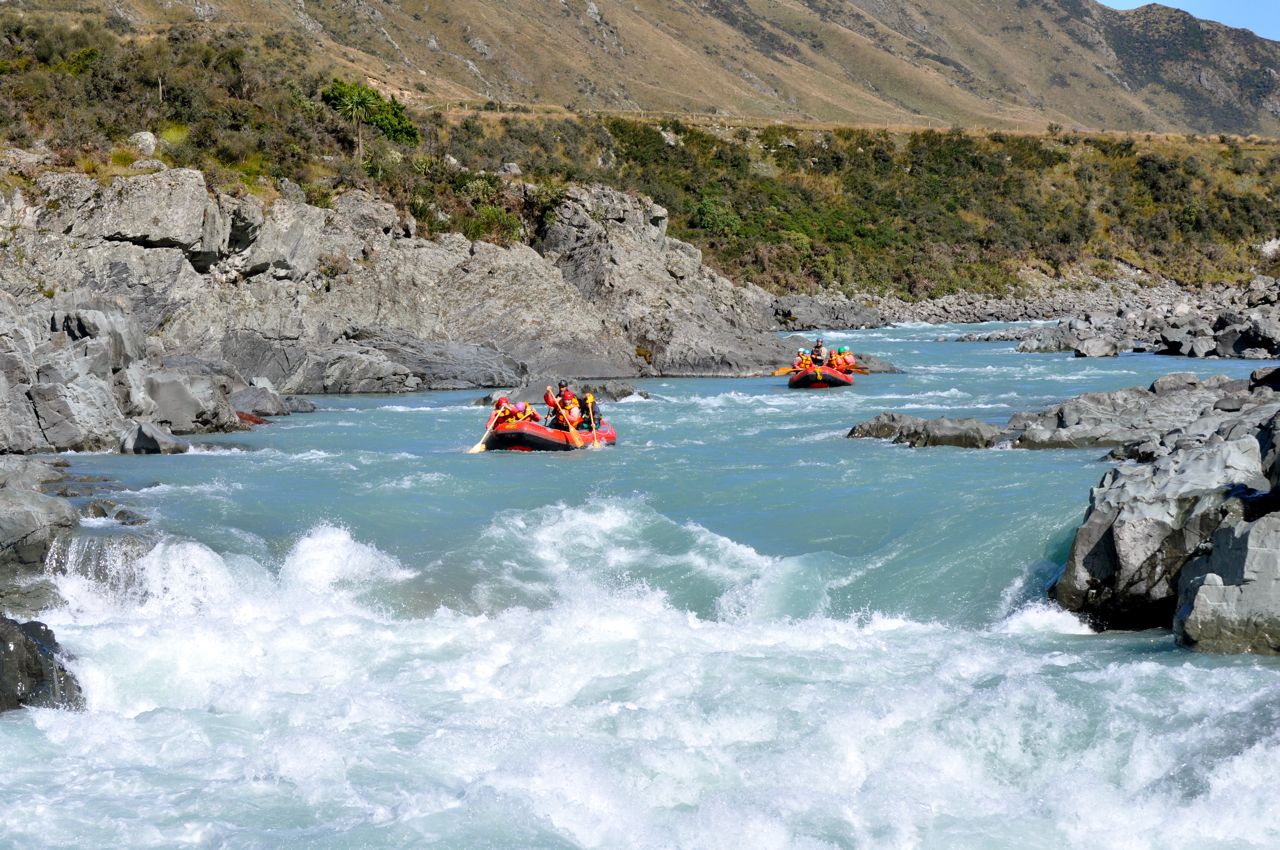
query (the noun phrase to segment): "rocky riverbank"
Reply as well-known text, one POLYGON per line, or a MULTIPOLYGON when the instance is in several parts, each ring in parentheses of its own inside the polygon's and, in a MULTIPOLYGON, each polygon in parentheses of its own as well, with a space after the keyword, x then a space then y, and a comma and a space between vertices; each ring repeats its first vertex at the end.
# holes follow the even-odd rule
POLYGON ((1280 489, 1280 370, 1257 370, 1247 382, 1216 377, 1202 381, 1190 374, 1169 375, 1146 387, 1086 395, 1037 413, 1014 415, 1004 429, 974 420, 925 420, 888 412, 853 428, 850 437, 877 437, 917 445, 1048 447, 1112 447, 1111 457, 1131 461, 1107 472, 1091 494, 1088 511, 1075 536, 1065 568, 1049 592, 1062 606, 1080 613, 1098 628, 1172 628, 1180 645, 1207 651, 1280 654, 1280 489))
MULTIPOLYGON (((140 324, 151 350, 163 356, 193 356, 226 363, 249 378, 261 378, 283 393, 372 392, 518 385, 528 374, 551 373, 607 378, 652 375, 744 375, 768 371, 788 355, 774 332, 811 326, 859 327, 880 324, 877 313, 844 298, 775 297, 752 285, 735 285, 705 265, 697 248, 667 236, 667 211, 649 200, 597 186, 569 187, 536 246, 501 247, 453 235, 419 238, 414 220, 362 191, 347 191, 325 208, 309 205, 296 193, 232 196, 209 190, 201 172, 177 168, 117 177, 106 185, 84 174, 47 171, 32 154, 0 160, 30 186, 0 197, 0 220, 10 232, 0 254, 2 287, 28 308, 57 295, 63 303, 108 302, 140 324)), ((534 191, 513 180, 508 192, 534 191)))
MULTIPOLYGON (((1082 357, 1113 356, 1128 351, 1145 351, 1174 356, 1264 359, 1280 355, 1280 281, 1259 275, 1246 286, 1222 286, 1190 291, 1167 283, 1151 288, 1120 288, 1101 298, 1083 294, 1059 322, 1051 325, 961 335, 956 341, 1017 341, 1019 352, 1071 352, 1082 357)), ((1037 309, 1021 313, 1012 309, 1003 312, 1000 319, 1044 318, 1037 309)))

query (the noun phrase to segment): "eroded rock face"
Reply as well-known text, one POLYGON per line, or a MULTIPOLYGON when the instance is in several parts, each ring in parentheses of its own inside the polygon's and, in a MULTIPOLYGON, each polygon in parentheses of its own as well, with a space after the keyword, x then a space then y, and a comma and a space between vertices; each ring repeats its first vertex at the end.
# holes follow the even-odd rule
POLYGON ((196 358, 176 358, 171 366, 163 367, 146 359, 148 343, 138 323, 109 308, 70 309, 60 300, 23 309, 10 297, 0 293, 0 452, 20 453, 116 448, 128 419, 154 420, 181 434, 239 429, 227 396, 231 381, 214 365, 196 358))

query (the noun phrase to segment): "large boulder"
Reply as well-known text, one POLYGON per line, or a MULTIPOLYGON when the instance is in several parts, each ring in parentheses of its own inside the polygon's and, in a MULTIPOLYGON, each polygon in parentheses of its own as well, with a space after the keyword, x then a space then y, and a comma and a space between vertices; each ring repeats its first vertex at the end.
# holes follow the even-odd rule
POLYGON ((267 387, 254 385, 244 387, 234 391, 230 395, 230 402, 234 410, 253 414, 260 417, 289 415, 289 411, 281 397, 273 390, 267 387))
POLYGON ((320 237, 327 220, 326 210, 282 199, 276 201, 265 218, 249 251, 245 262, 244 275, 254 275, 270 271, 274 276, 299 279, 316 270, 320 260, 320 237))
POLYGON ((1089 509, 1075 536, 1064 571, 1050 592, 1065 608, 1085 614, 1100 627, 1137 629, 1169 626, 1173 618, 1181 569, 1199 546, 1218 530, 1223 521, 1223 506, 1242 488, 1264 491, 1271 489, 1264 473, 1259 445, 1255 438, 1247 437, 1227 442, 1219 439, 1162 457, 1150 463, 1117 468, 1107 472, 1091 493, 1089 509))
POLYGON ((154 421, 176 434, 206 433, 239 430, 239 420, 229 400, 230 382, 226 377, 214 374, 193 374, 164 367, 146 376, 146 391, 156 405, 154 421))
POLYGON ((26 707, 36 707, 82 709, 84 701, 78 681, 64 667, 61 659, 62 651, 51 630, 41 622, 20 623, 0 616, 0 712, 26 707))
POLYGON ((1236 653, 1280 654, 1280 514, 1269 514, 1253 522, 1239 522, 1225 525, 1214 534, 1208 550, 1186 564, 1180 576, 1178 604, 1173 626, 1179 644, 1203 651, 1236 653))
POLYGON ((188 452, 191 445, 186 441, 176 437, 161 427, 151 422, 131 422, 120 438, 119 452, 125 454, 176 454, 188 452))

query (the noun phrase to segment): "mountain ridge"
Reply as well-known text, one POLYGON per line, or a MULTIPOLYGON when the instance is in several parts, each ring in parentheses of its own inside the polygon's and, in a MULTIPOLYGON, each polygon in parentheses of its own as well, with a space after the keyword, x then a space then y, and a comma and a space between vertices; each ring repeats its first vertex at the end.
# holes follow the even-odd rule
POLYGON ((782 0, 556 0, 474 0, 446 5, 410 0, 114 0, 109 6, 36 1, 11 4, 22 10, 98 15, 143 32, 176 25, 247 27, 296 34, 325 57, 422 106, 459 101, 553 105, 571 110, 695 113, 747 119, 941 127, 967 126, 1038 131, 1053 123, 1075 129, 1280 135, 1280 43, 1155 4, 1121 12, 1088 0, 782 0))

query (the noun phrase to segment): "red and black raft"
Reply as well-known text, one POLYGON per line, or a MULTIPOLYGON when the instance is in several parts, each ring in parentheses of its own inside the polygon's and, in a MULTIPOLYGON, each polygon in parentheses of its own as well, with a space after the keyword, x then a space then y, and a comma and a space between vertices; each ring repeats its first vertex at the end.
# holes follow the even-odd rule
POLYGON ((616 432, 608 422, 602 420, 594 434, 589 430, 576 430, 580 443, 575 442, 569 431, 552 429, 540 424, 527 421, 496 426, 483 441, 486 450, 535 451, 565 451, 590 447, 594 444, 611 445, 616 444, 616 432))
POLYGON ((793 389, 818 389, 851 386, 854 382, 853 375, 825 367, 815 367, 792 374, 787 385, 793 389))

